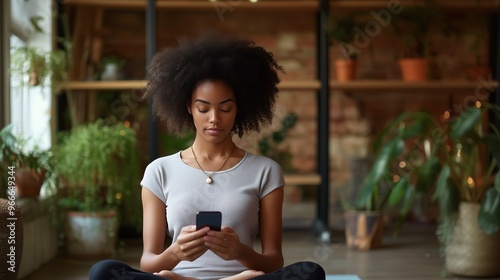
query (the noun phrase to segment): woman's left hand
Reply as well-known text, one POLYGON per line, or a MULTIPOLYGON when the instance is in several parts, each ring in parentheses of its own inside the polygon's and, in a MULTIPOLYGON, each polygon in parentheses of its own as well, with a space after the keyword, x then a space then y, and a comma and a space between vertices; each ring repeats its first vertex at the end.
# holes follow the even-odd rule
POLYGON ((204 236, 205 241, 205 245, 218 256, 225 260, 232 260, 237 259, 240 255, 241 249, 241 245, 238 234, 230 227, 223 227, 220 232, 216 231, 210 231, 204 236))

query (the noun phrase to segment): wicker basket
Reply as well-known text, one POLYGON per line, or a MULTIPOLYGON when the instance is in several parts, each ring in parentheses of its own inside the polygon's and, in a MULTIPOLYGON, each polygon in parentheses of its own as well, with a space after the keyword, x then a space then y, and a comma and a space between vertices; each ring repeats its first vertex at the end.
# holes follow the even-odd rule
POLYGON ((477 219, 479 208, 479 204, 475 203, 469 203, 461 202, 459 209, 459 214, 452 241, 447 247, 446 252, 446 267, 449 273, 459 275, 474 277, 487 277, 500 276, 500 232, 490 235, 485 234, 478 226, 477 219))
POLYGON ((0 216, 2 227, 0 227, 0 252, 3 252, 0 256, 0 279, 5 280, 17 279, 17 277, 20 267, 22 257, 23 243, 23 228, 22 217, 20 209, 14 204, 15 209, 12 213, 12 206, 9 203, 13 204, 10 200, 0 198, 0 216), (10 205, 11 209, 8 209, 10 205))

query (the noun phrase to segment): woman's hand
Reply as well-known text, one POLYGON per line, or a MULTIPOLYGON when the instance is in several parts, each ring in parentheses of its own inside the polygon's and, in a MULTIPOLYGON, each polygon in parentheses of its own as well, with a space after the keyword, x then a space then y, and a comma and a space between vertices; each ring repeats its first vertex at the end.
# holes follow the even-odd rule
POLYGON ((176 241, 172 246, 172 252, 176 257, 180 261, 193 261, 195 260, 205 253, 208 249, 205 245, 204 237, 209 231, 208 227, 201 228, 203 229, 196 230, 196 226, 191 225, 182 228, 180 233, 176 241))
POLYGON ((204 236, 205 246, 209 249, 224 260, 234 260, 238 258, 241 254, 241 245, 238 234, 230 227, 223 227, 220 232, 216 231, 209 231, 205 237, 204 236))

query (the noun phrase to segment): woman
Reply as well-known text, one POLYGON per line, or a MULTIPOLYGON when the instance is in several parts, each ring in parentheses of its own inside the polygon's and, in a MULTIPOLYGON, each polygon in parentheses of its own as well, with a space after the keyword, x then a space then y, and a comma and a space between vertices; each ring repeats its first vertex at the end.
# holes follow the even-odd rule
POLYGON ((97 263, 91 270, 90 279, 112 279, 113 273, 142 279, 325 279, 324 271, 319 265, 309 262, 301 262, 283 268, 282 241, 282 210, 284 181, 281 167, 270 159, 250 153, 236 146, 232 139, 235 134, 241 138, 245 132, 259 131, 261 126, 271 124, 279 79, 277 71, 283 71, 269 52, 250 41, 212 35, 206 35, 197 40, 183 40, 178 48, 169 48, 157 54, 152 60, 145 97, 151 99, 154 113, 164 121, 170 132, 181 133, 195 129, 196 135, 192 146, 175 154, 157 159, 148 165, 141 183, 144 220, 143 227, 143 253, 140 264, 142 270, 136 270, 118 261, 110 260, 97 263), (196 215, 200 211, 220 211, 222 215, 222 227, 220 231, 204 227, 198 229, 195 225, 196 215), (261 242, 261 252, 254 251, 253 246, 258 234, 261 242), (164 242, 166 233, 172 237, 172 243, 165 249, 164 242))

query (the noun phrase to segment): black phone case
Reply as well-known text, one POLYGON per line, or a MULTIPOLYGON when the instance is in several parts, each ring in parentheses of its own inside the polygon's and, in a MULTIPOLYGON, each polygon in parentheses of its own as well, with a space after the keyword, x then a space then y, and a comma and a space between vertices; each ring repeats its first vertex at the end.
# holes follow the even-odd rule
POLYGON ((196 224, 197 230, 206 226, 209 226, 211 230, 218 231, 222 230, 221 229, 221 221, 222 217, 221 212, 217 211, 201 211, 197 213, 196 220, 196 224))

